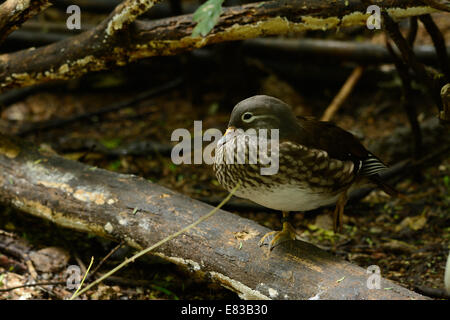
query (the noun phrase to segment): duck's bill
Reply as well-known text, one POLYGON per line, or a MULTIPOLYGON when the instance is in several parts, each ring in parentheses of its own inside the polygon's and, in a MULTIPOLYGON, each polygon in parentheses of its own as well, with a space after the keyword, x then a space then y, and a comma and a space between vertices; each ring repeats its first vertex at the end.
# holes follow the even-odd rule
POLYGON ((228 127, 224 134, 224 136, 225 136, 230 133, 234 132, 236 128, 233 126, 229 126, 231 127, 228 127))

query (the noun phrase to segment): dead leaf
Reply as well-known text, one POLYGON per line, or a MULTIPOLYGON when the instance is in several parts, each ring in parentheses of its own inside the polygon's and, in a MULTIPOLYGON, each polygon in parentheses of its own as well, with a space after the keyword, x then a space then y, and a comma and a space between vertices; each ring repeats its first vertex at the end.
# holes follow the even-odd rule
POLYGON ((48 247, 43 249, 30 253, 30 258, 32 261, 34 266, 38 271, 45 272, 52 272, 57 271, 61 269, 66 266, 69 260, 70 256, 64 249, 56 247, 48 247))
POLYGON ((384 250, 393 252, 406 253, 411 253, 417 250, 417 248, 416 247, 405 242, 393 239, 391 239, 387 242, 382 244, 381 246, 384 250))
POLYGON ((395 231, 398 232, 402 230, 407 227, 408 227, 412 230, 416 231, 421 229, 426 225, 427 221, 427 217, 424 215, 421 215, 413 217, 408 217, 402 220, 398 226, 396 226, 395 231))

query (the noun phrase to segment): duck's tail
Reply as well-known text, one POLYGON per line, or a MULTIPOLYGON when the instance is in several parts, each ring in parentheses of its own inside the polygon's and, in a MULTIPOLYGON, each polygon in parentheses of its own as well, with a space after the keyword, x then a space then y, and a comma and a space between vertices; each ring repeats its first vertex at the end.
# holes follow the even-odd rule
POLYGON ((397 190, 393 187, 381 179, 379 175, 377 174, 369 176, 371 177, 368 178, 374 183, 381 189, 388 194, 393 197, 399 197, 403 195, 397 190))

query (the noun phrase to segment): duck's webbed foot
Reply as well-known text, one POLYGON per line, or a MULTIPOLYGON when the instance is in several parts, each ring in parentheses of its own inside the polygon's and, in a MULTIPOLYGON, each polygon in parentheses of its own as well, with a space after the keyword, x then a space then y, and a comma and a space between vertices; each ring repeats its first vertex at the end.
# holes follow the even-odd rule
POLYGON ((277 246, 284 242, 291 241, 296 239, 296 234, 295 230, 292 226, 288 221, 288 213, 283 211, 283 220, 282 218, 283 225, 283 229, 280 231, 273 231, 269 232, 263 236, 259 242, 259 246, 266 244, 266 240, 271 237, 273 238, 269 243, 269 251, 271 251, 277 246))

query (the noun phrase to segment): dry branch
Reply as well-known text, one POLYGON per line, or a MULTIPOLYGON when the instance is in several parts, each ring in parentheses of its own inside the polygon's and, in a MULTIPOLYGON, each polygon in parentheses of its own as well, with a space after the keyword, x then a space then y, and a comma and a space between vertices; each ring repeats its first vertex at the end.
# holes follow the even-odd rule
MULTIPOLYGON (((307 30, 323 30, 356 25, 364 25, 369 14, 366 14, 366 7, 360 0, 318 0, 314 1, 298 0, 294 1, 276 0, 225 8, 218 23, 207 37, 191 37, 192 30, 195 26, 191 14, 148 22, 137 21, 129 25, 138 15, 130 12, 124 4, 135 4, 135 1, 127 1, 117 7, 109 17, 93 29, 71 38, 41 48, 0 55, 0 91, 14 87, 21 87, 58 79, 64 80, 79 77, 87 72, 108 69, 114 66, 121 66, 141 58, 163 55, 172 55, 185 51, 224 41, 241 40, 270 35, 278 35, 307 30)), ((401 0, 384 0, 376 3, 389 11, 394 20, 433 12, 436 10, 424 5, 421 1, 401 0)), ((146 9, 154 2, 146 1, 146 9)))
POLYGON ((350 94, 357 83, 362 74, 364 69, 362 66, 357 66, 353 71, 332 101, 325 111, 322 117, 321 116, 321 121, 330 121, 338 110, 342 105, 350 94))
POLYGON ((29 0, 8 0, 0 4, 0 43, 13 31, 17 29, 21 24, 47 7, 51 5, 48 0, 37 0, 33 1, 29 0))
MULTIPOLYGON (((419 122, 418 122, 416 105, 412 102, 413 96, 413 89, 411 84, 412 80, 409 75, 408 67, 396 54, 388 39, 386 37, 386 46, 395 60, 394 63, 396 67, 398 73, 402 82, 402 105, 406 112, 412 130, 414 141, 414 158, 417 159, 421 156, 423 146, 422 145, 422 135, 419 122)), ((414 30, 408 34, 415 33, 414 30)), ((411 45, 413 42, 411 40, 411 45)), ((408 39, 408 43, 410 42, 408 39)))
MULTIPOLYGON (((243 47, 246 54, 265 57, 279 57, 281 56, 296 59, 309 59, 314 58, 321 59, 325 58, 329 60, 358 62, 360 64, 392 63, 394 60, 387 49, 381 45, 372 43, 368 41, 363 42, 304 38, 300 39, 268 38, 260 38, 243 41, 243 47)), ((421 62, 426 63, 435 63, 437 60, 436 52, 433 46, 427 45, 414 46, 414 53, 421 62)), ((450 47, 447 47, 448 54, 450 54, 450 47)))
MULTIPOLYGON (((386 48, 382 45, 374 44, 368 41, 362 42, 335 40, 326 39, 302 38, 301 40, 294 38, 263 38, 249 39, 242 42, 245 54, 261 57, 280 57, 280 55, 297 60, 300 58, 316 58, 327 57, 325 58, 341 61, 354 61, 363 64, 386 63, 392 63, 393 59, 386 48)), ((5 44, 16 45, 22 47, 47 45, 67 38, 72 35, 66 34, 49 32, 45 33, 23 26, 23 28, 13 33, 5 42, 5 44)), ((435 64, 438 60, 434 46, 430 45, 418 45, 413 48, 415 54, 420 61, 427 64, 435 64)), ((446 47, 447 53, 450 56, 450 47, 446 47)))
MULTIPOLYGON (((100 169, 96 169, 52 154, 42 154, 32 147, 0 134, 0 202, 53 222, 58 225, 121 241, 137 249, 147 247, 188 225, 211 210, 211 206, 189 198, 135 176, 119 174, 100 169)), ((258 239, 269 230, 252 221, 222 210, 187 233, 158 248, 154 254, 191 271, 196 276, 210 279, 238 293, 242 299, 423 299, 424 297, 408 290, 388 280, 381 279, 381 290, 368 290, 367 285, 368 275, 366 270, 341 260, 310 244, 299 241, 282 245, 268 255, 266 249, 258 247, 258 239)))
POLYGON ((117 33, 123 30, 126 30, 128 26, 132 23, 141 15, 151 8, 155 4, 162 0, 125 0, 115 8, 108 18, 103 22, 107 25, 104 30, 106 34, 106 38, 114 36, 117 33))
POLYGON ((427 88, 430 96, 431 96, 439 110, 442 110, 442 103, 439 94, 438 83, 438 79, 434 79, 429 73, 423 64, 419 62, 407 40, 403 36, 400 31, 398 25, 386 10, 382 11, 383 22, 385 29, 386 34, 388 34, 395 44, 400 51, 404 63, 413 70, 420 80, 427 88))
POLYGON ((136 104, 144 100, 148 99, 178 86, 182 83, 182 78, 176 78, 176 79, 153 88, 144 91, 129 99, 113 103, 98 110, 86 112, 87 113, 77 114, 71 117, 63 119, 56 119, 35 123, 21 128, 15 135, 22 136, 38 131, 41 132, 54 128, 63 127, 79 121, 88 120, 94 117, 103 115, 107 113, 114 112, 136 104))
POLYGON ((439 63, 442 71, 446 77, 447 81, 450 81, 450 69, 449 56, 447 53, 446 47, 445 40, 442 34, 430 15, 424 15, 419 17, 419 18, 424 25, 427 31, 431 37, 437 53, 439 59, 439 63))
POLYGON ((446 85, 442 87, 441 92, 441 97, 443 106, 443 110, 440 113, 439 118, 443 124, 450 125, 450 83, 447 83, 446 85))

